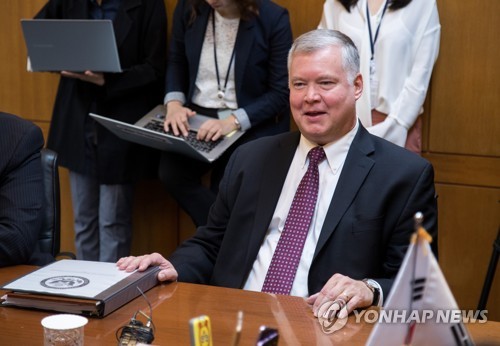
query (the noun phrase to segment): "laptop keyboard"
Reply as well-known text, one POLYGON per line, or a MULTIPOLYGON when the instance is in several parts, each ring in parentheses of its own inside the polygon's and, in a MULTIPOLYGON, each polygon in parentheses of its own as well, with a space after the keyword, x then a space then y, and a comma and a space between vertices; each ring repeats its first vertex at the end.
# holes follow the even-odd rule
POLYGON ((144 126, 144 128, 157 132, 164 134, 166 134, 184 139, 186 142, 196 149, 200 151, 208 153, 217 145, 224 139, 220 138, 216 141, 209 141, 207 142, 203 140, 198 140, 196 137, 196 132, 189 130, 187 138, 181 135, 177 136, 171 131, 167 132, 164 129, 163 121, 152 119, 144 126))

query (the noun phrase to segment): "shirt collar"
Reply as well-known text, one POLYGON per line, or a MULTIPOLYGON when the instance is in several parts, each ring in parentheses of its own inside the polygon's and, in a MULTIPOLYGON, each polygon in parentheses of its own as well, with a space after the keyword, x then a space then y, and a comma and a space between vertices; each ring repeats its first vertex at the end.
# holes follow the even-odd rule
MULTIPOLYGON (((344 162, 352 142, 359 128, 359 123, 357 120, 354 127, 346 134, 341 138, 333 142, 327 144, 323 146, 326 156, 326 160, 333 173, 336 174, 343 165, 344 162)), ((304 167, 307 162, 307 153, 313 148, 317 146, 317 144, 310 141, 301 134, 301 136, 297 152, 300 161, 304 167)))

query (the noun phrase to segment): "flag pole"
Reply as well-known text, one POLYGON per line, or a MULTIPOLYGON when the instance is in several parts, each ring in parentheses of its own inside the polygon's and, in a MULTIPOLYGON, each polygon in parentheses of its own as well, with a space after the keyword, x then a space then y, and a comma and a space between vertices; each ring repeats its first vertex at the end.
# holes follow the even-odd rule
MULTIPOLYGON (((421 211, 415 213, 414 218, 414 233, 411 240, 415 247, 413 254, 413 259, 412 272, 410 284, 411 289, 410 292, 410 300, 409 311, 411 312, 413 309, 413 294, 415 287, 416 280, 415 275, 416 270, 417 256, 419 252, 419 238, 421 234, 420 230, 422 229, 423 219, 424 219, 423 214, 421 211)), ((408 327, 406 335, 404 345, 411 345, 413 335, 416 325, 415 321, 411 321, 408 327)))

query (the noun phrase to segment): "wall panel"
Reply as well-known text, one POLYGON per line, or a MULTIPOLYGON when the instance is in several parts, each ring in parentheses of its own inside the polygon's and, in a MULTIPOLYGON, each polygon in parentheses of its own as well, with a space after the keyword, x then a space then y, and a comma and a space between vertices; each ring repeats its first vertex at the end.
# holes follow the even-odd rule
POLYGON ((22 35, 20 18, 32 18, 46 1, 40 0, 3 0, 1 4, 0 19, 1 19, 0 42, 2 42, 2 49, 0 49, 0 73, 2 85, 6 90, 0 93, 0 108, 4 111, 17 114, 32 120, 50 121, 52 107, 58 80, 57 75, 49 73, 31 73, 26 71, 26 49, 22 35))
POLYGON ((495 0, 458 1, 454 0, 438 0, 442 28, 441 47, 433 79, 431 113, 430 150, 434 152, 500 157, 500 58, 500 43, 498 36, 500 25, 498 18, 500 11, 500 1, 495 0))
MULTIPOLYGON (((437 184, 439 212, 439 262, 451 289, 461 309, 475 309, 477 306, 493 247, 492 246, 498 232, 500 217, 500 188, 480 188, 467 186, 437 184)), ((488 317, 500 321, 500 273, 497 273, 497 278, 491 291, 487 306, 490 312, 488 317)))
MULTIPOLYGON (((453 0, 437 0, 442 28, 440 54, 434 71, 430 93, 428 151, 424 156, 432 162, 436 170, 436 180, 439 197, 439 238, 440 264, 451 288, 461 308, 475 308, 478 302, 494 240, 500 224, 500 112, 500 60, 496 58, 500 52, 498 37, 500 26, 497 16, 500 10, 500 1, 489 0, 458 2, 453 0)), ((500 321, 500 271, 498 267, 487 307, 490 311, 489 318, 500 321)))
POLYGON ((324 0, 308 0, 307 2, 303 1, 289 0, 275 0, 276 3, 288 9, 290 17, 293 35, 296 37, 303 33, 316 28, 320 21, 324 0))

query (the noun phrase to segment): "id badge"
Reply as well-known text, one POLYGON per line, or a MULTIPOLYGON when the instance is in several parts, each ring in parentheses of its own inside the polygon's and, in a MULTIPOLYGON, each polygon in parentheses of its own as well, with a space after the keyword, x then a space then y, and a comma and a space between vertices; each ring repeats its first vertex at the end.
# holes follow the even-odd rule
POLYGON ((370 96, 371 108, 373 109, 377 107, 378 105, 378 93, 379 83, 378 78, 376 73, 376 69, 375 60, 371 58, 370 63, 370 96))

